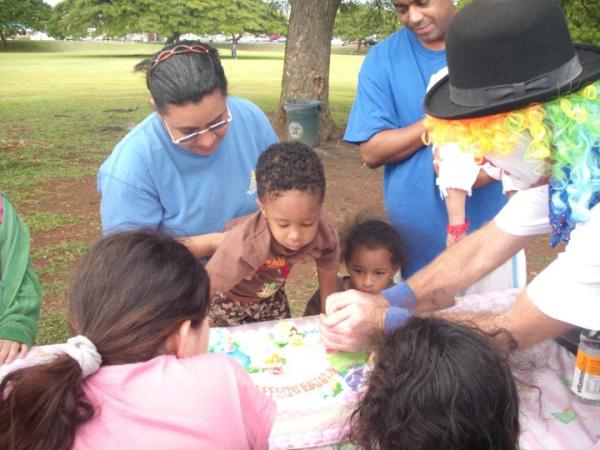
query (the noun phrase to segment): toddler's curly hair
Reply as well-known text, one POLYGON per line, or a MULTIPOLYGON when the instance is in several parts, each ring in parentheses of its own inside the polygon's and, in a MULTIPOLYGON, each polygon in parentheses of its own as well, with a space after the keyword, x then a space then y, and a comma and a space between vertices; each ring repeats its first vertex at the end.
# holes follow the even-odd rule
POLYGON ((277 197, 288 191, 297 190, 318 195, 322 203, 325 195, 326 185, 323 167, 317 154, 311 148, 300 142, 286 142, 271 145, 259 158, 256 169, 257 197, 263 202, 269 197, 277 197))

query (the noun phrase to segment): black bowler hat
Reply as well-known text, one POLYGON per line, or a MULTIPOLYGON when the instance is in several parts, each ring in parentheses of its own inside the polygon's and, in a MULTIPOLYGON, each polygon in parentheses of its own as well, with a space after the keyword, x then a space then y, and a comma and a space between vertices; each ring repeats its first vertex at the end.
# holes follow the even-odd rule
POLYGON ((543 102, 574 91, 600 78, 600 47, 572 43, 563 13, 555 0, 475 0, 456 14, 446 35, 446 49, 449 74, 433 86, 426 96, 424 102, 425 110, 429 115, 444 119, 453 119, 477 117, 515 110, 536 102, 543 102))

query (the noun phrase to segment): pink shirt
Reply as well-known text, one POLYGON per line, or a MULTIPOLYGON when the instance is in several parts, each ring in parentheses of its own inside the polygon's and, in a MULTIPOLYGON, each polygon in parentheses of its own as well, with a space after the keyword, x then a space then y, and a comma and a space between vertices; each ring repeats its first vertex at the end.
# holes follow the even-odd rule
POLYGON ((84 385, 85 393, 97 409, 96 416, 78 429, 73 449, 125 449, 129 450, 140 449, 266 449, 276 412, 275 403, 256 388, 242 367, 235 361, 223 355, 204 354, 195 357, 179 359, 173 356, 159 356, 147 362, 121 365, 103 366, 98 373, 88 378, 84 385))

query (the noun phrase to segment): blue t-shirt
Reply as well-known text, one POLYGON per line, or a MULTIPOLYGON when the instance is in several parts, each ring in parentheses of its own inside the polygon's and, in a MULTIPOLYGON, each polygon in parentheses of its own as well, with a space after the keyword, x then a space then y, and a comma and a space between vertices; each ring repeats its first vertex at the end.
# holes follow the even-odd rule
MULTIPOLYGON (((368 140, 375 134, 381 131, 406 127, 422 119, 425 115, 422 104, 430 77, 446 65, 445 51, 433 51, 423 47, 414 34, 403 28, 372 48, 367 55, 360 71, 358 89, 344 137, 346 141, 357 144, 368 140)), ((406 160, 386 165, 384 175, 384 202, 389 219, 402 238, 408 261, 402 277, 407 278, 426 265, 446 247, 446 236, 447 214, 445 205, 435 184, 431 149, 424 146, 406 160)), ((494 183, 483 188, 475 189, 472 196, 467 199, 466 210, 473 230, 494 217, 505 202, 500 183, 494 183)))
POLYGON ((257 208, 254 170, 259 157, 268 146, 279 141, 264 113, 255 105, 244 99, 228 97, 227 102, 233 119, 218 148, 208 156, 198 155, 173 144, 157 113, 152 113, 131 131, 115 148, 110 156, 101 166, 98 173, 98 189, 101 195, 100 211, 104 235, 134 228, 157 229, 174 236, 190 236, 222 230, 224 224, 233 218, 254 212, 257 208))

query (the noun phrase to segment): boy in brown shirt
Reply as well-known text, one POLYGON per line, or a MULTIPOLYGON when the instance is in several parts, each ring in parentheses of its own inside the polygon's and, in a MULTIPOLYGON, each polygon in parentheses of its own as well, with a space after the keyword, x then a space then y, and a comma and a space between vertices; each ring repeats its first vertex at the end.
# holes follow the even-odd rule
POLYGON ((273 144, 262 154, 257 164, 256 177, 259 212, 227 222, 223 240, 206 266, 210 277, 212 302, 210 315, 213 326, 229 326, 258 321, 290 318, 290 309, 284 289, 285 281, 293 265, 298 262, 316 261, 321 297, 321 310, 324 311, 325 301, 328 295, 336 291, 339 250, 335 219, 322 209, 326 186, 323 168, 317 154, 301 142, 273 144))

